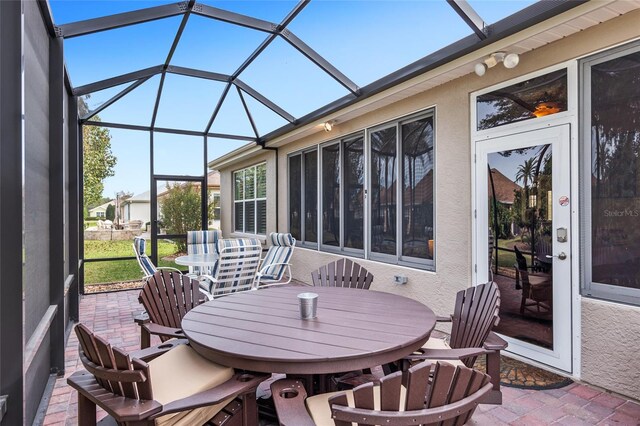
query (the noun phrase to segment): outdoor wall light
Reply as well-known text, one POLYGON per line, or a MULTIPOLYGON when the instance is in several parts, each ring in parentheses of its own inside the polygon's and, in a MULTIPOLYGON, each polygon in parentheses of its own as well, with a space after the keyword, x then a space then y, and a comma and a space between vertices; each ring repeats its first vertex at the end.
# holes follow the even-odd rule
POLYGON ((500 62, 502 62, 505 67, 509 69, 513 68, 517 66, 519 62, 519 55, 515 53, 508 54, 501 51, 493 53, 488 57, 481 62, 475 65, 474 69, 475 73, 479 76, 483 76, 488 68, 492 68, 500 62))
POLYGON ((330 121, 328 121, 323 124, 324 129, 326 132, 330 132, 332 130, 334 122, 330 121))

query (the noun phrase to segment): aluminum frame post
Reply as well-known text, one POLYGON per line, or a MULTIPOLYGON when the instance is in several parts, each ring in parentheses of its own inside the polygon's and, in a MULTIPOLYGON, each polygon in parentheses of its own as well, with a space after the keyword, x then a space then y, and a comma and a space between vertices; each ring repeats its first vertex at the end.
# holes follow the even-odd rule
POLYGON ((72 321, 79 321, 79 282, 80 278, 79 273, 79 247, 80 243, 79 234, 84 227, 80 228, 81 225, 78 206, 80 205, 79 190, 79 183, 83 177, 79 174, 80 144, 77 98, 69 94, 68 111, 68 135, 69 140, 68 144, 69 182, 68 206, 69 210, 69 274, 73 274, 73 281, 68 291, 69 297, 69 319, 72 321))
POLYGON ((60 375, 64 374, 65 328, 64 319, 64 288, 65 284, 64 265, 65 236, 64 209, 64 174, 65 161, 64 156, 64 73, 63 40, 59 38, 51 38, 49 42, 49 266, 49 287, 50 305, 57 306, 56 314, 51 323, 50 334, 51 347, 50 356, 50 367, 52 373, 60 375))
POLYGON ((23 425, 24 417, 23 337, 24 333, 23 319, 23 244, 22 240, 23 226, 22 166, 23 162, 22 104, 23 97, 22 84, 22 45, 22 1, 0 1, 0 234, 0 268, 3 272, 0 278, 0 395, 7 396, 7 410, 2 420, 4 424, 23 425))
POLYGON ((447 2, 461 18, 474 32, 481 40, 485 40, 488 36, 488 28, 484 20, 480 17, 467 0, 447 0, 447 2))

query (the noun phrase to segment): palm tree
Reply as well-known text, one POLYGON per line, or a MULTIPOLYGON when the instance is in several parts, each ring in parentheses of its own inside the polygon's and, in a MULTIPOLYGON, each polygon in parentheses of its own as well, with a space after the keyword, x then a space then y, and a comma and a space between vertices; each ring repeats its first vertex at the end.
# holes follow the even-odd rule
MULTIPOLYGON (((532 157, 526 160, 525 160, 523 164, 519 165, 515 178, 515 182, 523 181, 524 199, 522 205, 521 216, 524 222, 524 229, 528 230, 530 236, 533 232, 532 225, 527 213, 527 207, 529 200, 529 182, 533 182, 536 171, 536 157, 532 157)), ((524 237, 524 232, 520 238, 524 237)))
POLYGON ((535 157, 531 157, 522 164, 518 166, 518 170, 515 177, 515 182, 523 181, 523 186, 526 190, 528 187, 528 183, 534 179, 534 175, 536 168, 536 164, 535 157))

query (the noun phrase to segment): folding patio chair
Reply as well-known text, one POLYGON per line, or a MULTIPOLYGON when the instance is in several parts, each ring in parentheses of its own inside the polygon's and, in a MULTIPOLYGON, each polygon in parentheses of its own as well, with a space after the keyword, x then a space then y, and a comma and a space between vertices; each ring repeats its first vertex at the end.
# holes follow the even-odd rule
POLYGON ((147 279, 155 274, 159 270, 172 270, 182 274, 182 272, 176 268, 170 267, 157 267, 154 265, 146 254, 145 250, 146 248, 146 242, 144 238, 140 237, 134 237, 133 248, 138 262, 144 275, 143 279, 147 279))
POLYGON ((259 240, 254 238, 248 238, 244 239, 222 239, 218 241, 219 258, 216 271, 214 275, 204 275, 201 277, 206 279, 199 280, 200 289, 210 301, 217 297, 241 291, 245 291, 255 289, 255 284, 256 276, 261 257, 262 250, 262 246, 259 240))
MULTIPOLYGON (((222 232, 219 230, 202 230, 198 231, 187 231, 187 254, 217 253, 217 242, 222 239, 222 232)), ((204 275, 214 275, 216 266, 211 267, 195 266, 189 266, 189 271, 188 275, 194 278, 204 275)))
POLYGON ((290 233, 270 233, 269 238, 271 245, 267 253, 261 263, 260 268, 257 274, 257 287, 262 288, 277 285, 290 283, 292 278, 290 261, 294 249, 296 240, 290 233), (286 281, 282 280, 285 278, 285 272, 287 272, 286 281))

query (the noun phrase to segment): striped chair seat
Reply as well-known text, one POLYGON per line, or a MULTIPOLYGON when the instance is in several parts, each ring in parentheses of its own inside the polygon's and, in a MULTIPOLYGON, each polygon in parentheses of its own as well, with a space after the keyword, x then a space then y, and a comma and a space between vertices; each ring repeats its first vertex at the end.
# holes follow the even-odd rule
POLYGON ((290 233, 270 233, 269 240, 271 244, 267 253, 262 262, 260 270, 258 273, 258 285, 263 287, 274 284, 285 284, 291 281, 290 261, 292 256, 296 241, 290 233), (288 271, 288 279, 283 281, 284 274, 288 271))
POLYGON ((161 267, 159 268, 154 265, 149 258, 146 253, 146 240, 141 237, 134 237, 133 248, 138 262, 142 270, 145 280, 152 276, 156 273, 158 269, 162 269, 173 270, 182 273, 182 272, 175 268, 169 267, 161 267))
MULTIPOLYGON (((218 241, 222 239, 222 233, 218 230, 209 230, 205 231, 187 231, 187 254, 201 254, 217 252, 217 247, 218 241)), ((195 277, 203 275, 215 275, 217 264, 213 267, 193 266, 189 266, 189 275, 195 277)))
POLYGON ((215 274, 205 277, 208 279, 199 281, 200 287, 202 291, 210 300, 216 297, 247 290, 253 289, 257 271, 260 261, 262 246, 259 240, 254 238, 246 238, 244 239, 222 239, 218 240, 217 248, 219 252, 219 258, 215 274))

